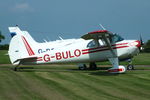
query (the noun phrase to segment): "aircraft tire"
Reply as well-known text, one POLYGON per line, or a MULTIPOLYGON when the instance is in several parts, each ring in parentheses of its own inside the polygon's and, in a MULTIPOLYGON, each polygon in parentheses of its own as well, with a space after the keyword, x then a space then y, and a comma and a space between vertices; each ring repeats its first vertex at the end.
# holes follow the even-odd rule
POLYGON ((86 70, 87 69, 86 64, 81 64, 83 65, 79 65, 79 70, 86 70))
POLYGON ((97 69, 97 65, 94 63, 90 63, 89 68, 91 70, 96 70, 97 69))
POLYGON ((17 71, 18 68, 16 67, 14 67, 14 71, 17 71))
POLYGON ((127 70, 134 70, 134 66, 130 64, 130 65, 127 66, 127 70))

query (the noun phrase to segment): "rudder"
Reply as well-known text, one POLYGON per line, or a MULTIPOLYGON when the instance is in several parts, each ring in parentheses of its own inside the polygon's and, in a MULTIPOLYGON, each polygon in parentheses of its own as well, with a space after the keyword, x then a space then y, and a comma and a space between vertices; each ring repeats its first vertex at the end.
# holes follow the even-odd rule
POLYGON ((24 58, 27 58, 35 56, 35 51, 34 53, 33 45, 37 44, 36 43, 32 38, 31 35, 29 38, 29 33, 28 35, 26 31, 22 31, 17 27, 9 27, 9 30, 11 34, 12 38, 10 42, 9 49, 9 51, 8 51, 11 62, 13 65, 17 65, 20 64, 20 60, 24 58))

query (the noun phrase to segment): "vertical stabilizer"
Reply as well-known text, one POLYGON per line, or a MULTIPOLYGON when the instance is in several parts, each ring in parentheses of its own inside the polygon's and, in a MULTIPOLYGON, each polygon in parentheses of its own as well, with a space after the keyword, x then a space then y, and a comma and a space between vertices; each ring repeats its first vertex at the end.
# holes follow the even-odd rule
POLYGON ((9 49, 9 53, 8 51, 10 59, 12 64, 16 65, 20 63, 20 60, 19 59, 31 57, 36 55, 35 54, 34 50, 36 49, 35 47, 37 44, 35 40, 34 42, 34 39, 30 36, 28 32, 24 31, 22 31, 17 27, 9 27, 9 30, 12 38, 10 42, 9 49))

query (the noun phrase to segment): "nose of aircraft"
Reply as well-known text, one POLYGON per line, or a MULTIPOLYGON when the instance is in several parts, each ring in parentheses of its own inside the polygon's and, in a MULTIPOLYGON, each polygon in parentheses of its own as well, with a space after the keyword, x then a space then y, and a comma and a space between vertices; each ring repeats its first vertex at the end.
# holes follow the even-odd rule
POLYGON ((129 50, 130 51, 130 55, 135 56, 133 55, 137 55, 140 51, 141 47, 141 42, 138 40, 133 40, 133 41, 129 43, 131 47, 129 50))
POLYGON ((135 44, 139 49, 141 46, 141 42, 138 40, 137 41, 136 39, 135 44))
POLYGON ((141 47, 141 44, 139 40, 135 40, 131 42, 130 41, 130 46, 135 46, 139 48, 141 47))

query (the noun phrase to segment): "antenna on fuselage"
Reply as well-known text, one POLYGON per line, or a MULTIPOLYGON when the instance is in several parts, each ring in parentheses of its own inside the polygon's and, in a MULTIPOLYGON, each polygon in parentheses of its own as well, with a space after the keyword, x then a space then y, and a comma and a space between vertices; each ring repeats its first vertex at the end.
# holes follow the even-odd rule
POLYGON ((105 30, 107 29, 101 24, 99 24, 102 29, 105 30))
POLYGON ((47 43, 47 41, 48 40, 44 39, 44 42, 47 43))
POLYGON ((60 35, 59 38, 60 40, 64 40, 63 39, 60 35))

